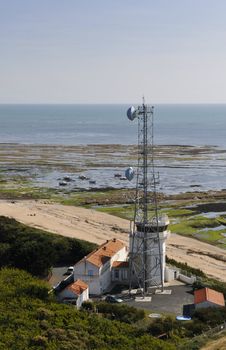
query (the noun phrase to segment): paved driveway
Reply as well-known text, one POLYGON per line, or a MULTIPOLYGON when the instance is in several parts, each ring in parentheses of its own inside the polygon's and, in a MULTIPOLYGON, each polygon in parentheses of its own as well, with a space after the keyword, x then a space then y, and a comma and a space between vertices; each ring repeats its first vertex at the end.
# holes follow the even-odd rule
POLYGON ((185 285, 179 285, 175 286, 164 288, 164 290, 170 290, 173 292, 170 294, 153 294, 152 297, 151 302, 136 302, 134 299, 126 300, 125 301, 127 304, 132 306, 145 309, 150 310, 150 312, 161 313, 172 313, 176 315, 181 315, 183 311, 183 304, 192 304, 194 301, 194 297, 191 293, 192 287, 185 285))
MULTIPOLYGON (((123 298, 125 303, 132 306, 145 309, 150 310, 150 312, 159 313, 172 313, 176 315, 181 315, 183 311, 183 304, 191 304, 195 301, 192 293, 192 287, 182 284, 178 284, 180 285, 175 285, 164 288, 164 290, 172 290, 171 294, 153 294, 151 297, 151 302, 138 302, 133 299, 128 299, 124 296, 120 294, 118 296, 123 298)), ((63 266, 61 267, 54 267, 52 271, 52 276, 49 281, 51 286, 55 286, 61 281, 67 277, 66 273, 68 266, 63 266)))
POLYGON ((52 287, 55 286, 61 281, 67 277, 66 273, 68 266, 63 266, 61 267, 53 267, 52 270, 52 275, 48 282, 52 287))

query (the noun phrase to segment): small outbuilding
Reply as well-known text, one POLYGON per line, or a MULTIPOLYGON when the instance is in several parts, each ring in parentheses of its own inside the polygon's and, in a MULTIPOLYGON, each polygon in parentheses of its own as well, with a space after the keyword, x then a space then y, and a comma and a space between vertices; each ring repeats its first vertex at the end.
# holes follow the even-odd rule
POLYGON ((79 309, 84 301, 87 301, 89 298, 89 289, 87 284, 83 281, 79 279, 66 286, 64 289, 57 293, 57 296, 59 300, 65 303, 75 304, 78 309, 79 309))
POLYGON ((209 288, 201 288, 203 289, 195 290, 194 293, 194 300, 195 308, 197 309, 201 308, 214 307, 223 307, 225 306, 225 302, 223 293, 219 292, 209 288))

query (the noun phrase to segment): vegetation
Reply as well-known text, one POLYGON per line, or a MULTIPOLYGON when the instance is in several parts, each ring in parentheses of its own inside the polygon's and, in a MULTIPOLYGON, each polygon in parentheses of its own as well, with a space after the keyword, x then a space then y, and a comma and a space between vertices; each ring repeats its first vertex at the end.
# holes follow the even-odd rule
POLYGON ((219 223, 225 226, 226 226, 226 218, 221 216, 219 216, 217 220, 218 220, 219 223))
POLYGON ((119 320, 119 321, 132 324, 140 320, 144 319, 145 315, 145 314, 144 310, 129 306, 125 304, 120 305, 107 303, 105 302, 100 302, 94 303, 87 302, 83 303, 83 308, 92 311, 98 311, 98 313, 100 313, 105 317, 112 320, 119 320))
POLYGON ((4 268, 0 272, 0 349, 21 350, 31 349, 64 350, 68 349, 83 350, 87 349, 114 350, 128 350, 132 349, 141 350, 156 350, 190 349, 196 350, 200 348, 201 341, 195 338, 192 342, 186 342, 195 335, 199 335, 225 320, 225 308, 200 310, 196 312, 192 321, 180 322, 169 316, 154 320, 144 319, 144 312, 125 305, 117 305, 102 303, 97 304, 98 314, 93 306, 90 308, 91 303, 87 303, 86 310, 78 311, 72 306, 56 303, 53 295, 49 294, 47 284, 32 277, 24 271, 4 268), (159 340, 158 337, 164 337, 164 341, 159 340))
POLYGON ((11 269, 2 269, 0 272, 0 349, 9 350, 43 349, 52 350, 85 350, 89 349, 108 350, 171 350, 176 349, 174 345, 154 338, 146 332, 140 331, 136 326, 102 318, 99 314, 95 314, 84 311, 78 311, 73 307, 56 303, 52 296, 48 295, 47 291, 48 289, 46 284, 33 278, 27 272, 11 269))
POLYGON ((205 277, 206 278, 201 278, 201 279, 194 283, 193 287, 195 288, 193 289, 199 289, 205 287, 211 288, 214 289, 219 292, 223 293, 226 300, 226 283, 219 281, 216 280, 211 278, 205 277))
POLYGON ((210 328, 222 324, 226 319, 226 308, 212 308, 196 311, 191 321, 183 322, 178 321, 172 316, 162 316, 162 318, 149 320, 151 319, 146 319, 143 310, 132 308, 126 305, 107 304, 103 302, 97 303, 87 302, 83 304, 83 308, 92 312, 98 312, 102 317, 110 319, 116 319, 126 323, 131 323, 135 325, 137 334, 148 334, 158 338, 163 338, 167 344, 175 344, 179 349, 196 350, 200 349, 200 345, 204 345, 207 339, 208 338, 200 336, 205 332, 209 332, 210 328))
POLYGON ((65 237, 53 234, 26 226, 13 219, 0 216, 0 267, 9 266, 16 267, 27 271, 36 276, 44 276, 54 264, 73 264, 75 263, 86 255, 96 247, 96 245, 85 241, 65 237))
POLYGON ((176 212, 178 216, 172 216, 175 214, 175 210, 169 210, 168 214, 172 217, 170 228, 171 232, 192 237, 206 242, 211 244, 218 245, 223 248, 226 248, 225 229, 223 226, 221 229, 220 225, 225 225, 224 224, 224 218, 216 216, 217 217, 210 218, 200 215, 195 214, 195 210, 200 210, 194 208, 193 215, 190 214, 182 208, 178 213, 176 212))
POLYGON ((219 336, 220 335, 211 338, 213 339, 209 339, 207 343, 204 347, 200 347, 200 349, 205 350, 225 350, 226 348, 226 332, 225 332, 219 336))
POLYGON ((181 219, 179 223, 173 224, 171 224, 170 228, 172 232, 178 233, 183 235, 192 235, 198 232, 204 228, 211 228, 219 226, 219 224, 216 219, 211 219, 200 216, 198 217, 192 217, 188 219, 181 219))
MULTIPOLYGON (((223 248, 226 248, 225 228, 218 227, 221 225, 226 225, 226 221, 224 217, 220 216, 217 216, 217 211, 223 211, 222 203, 203 203, 192 206, 195 202, 190 198, 186 201, 182 201, 166 203, 162 202, 159 207, 159 215, 166 213, 170 219, 169 229, 174 233, 192 237, 211 244, 218 245, 223 248), (213 211, 216 205, 216 217, 211 217, 209 218, 202 214, 202 209, 204 212, 213 211)), ((99 211, 104 212, 120 217, 131 220, 133 217, 133 213, 134 209, 133 204, 118 204, 112 205, 110 200, 108 198, 106 192, 106 202, 104 205, 104 198, 102 201, 103 204, 99 206, 95 206, 95 209, 99 211)), ((127 192, 127 197, 131 196, 131 192, 127 192)), ((150 216, 155 214, 151 214, 151 205, 150 208, 150 216)), ((99 205, 99 199, 96 198, 99 205)), ((110 192, 114 194, 114 191, 110 192)))
POLYGON ((177 267, 183 271, 186 271, 186 273, 190 273, 189 274, 201 277, 206 277, 205 273, 201 270, 197 268, 190 267, 187 263, 182 263, 177 261, 173 259, 171 259, 166 256, 166 263, 174 266, 177 267))
MULTIPOLYGON (((204 344, 204 339, 197 338, 191 344, 188 340, 205 332, 211 327, 220 324, 226 320, 226 309, 208 309, 196 311, 191 322, 182 323, 169 316, 154 320, 146 319, 144 311, 126 305, 108 304, 103 302, 95 303, 88 302, 84 304, 82 311, 76 311, 74 307, 56 303, 53 295, 49 295, 49 286, 45 283, 33 278, 24 271, 3 268, 0 272, 0 349, 66 349, 125 349, 135 349, 139 350, 154 349, 175 349, 179 345, 186 349, 200 349, 200 344, 204 344), (164 342, 159 340, 159 336, 165 338, 164 342)), ((74 263, 93 249, 93 245, 86 242, 63 237, 27 227, 10 218, 0 217, 0 260, 1 266, 16 266, 27 270, 36 275, 43 274, 53 263, 65 261, 74 263)), ((208 278, 198 269, 191 268, 185 264, 180 263, 168 258, 167 262, 201 277, 200 281, 194 285, 194 289, 207 286, 223 292, 226 297, 226 284, 208 278)))

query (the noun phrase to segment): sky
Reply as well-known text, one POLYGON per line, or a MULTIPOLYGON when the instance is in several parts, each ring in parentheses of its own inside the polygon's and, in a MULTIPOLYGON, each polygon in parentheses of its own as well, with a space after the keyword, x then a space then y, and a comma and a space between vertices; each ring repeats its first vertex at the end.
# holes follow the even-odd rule
POLYGON ((139 102, 144 94, 147 102, 158 103, 226 103, 226 0, 220 0, 63 0, 0 0, 0 103, 120 103, 139 102))

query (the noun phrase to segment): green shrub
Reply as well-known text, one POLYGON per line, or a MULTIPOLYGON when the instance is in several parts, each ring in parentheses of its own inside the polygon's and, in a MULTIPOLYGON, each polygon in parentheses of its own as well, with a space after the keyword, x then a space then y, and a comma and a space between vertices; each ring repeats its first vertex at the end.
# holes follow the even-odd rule
POLYGON ((150 323, 150 324, 147 330, 150 334, 154 336, 158 336, 166 333, 167 334, 173 330, 174 328, 174 330, 180 327, 177 321, 170 317, 167 317, 163 319, 157 319, 150 323))
POLYGON ((16 220, 0 216, 0 267, 11 266, 25 270, 36 276, 45 276, 53 264, 74 264, 86 255, 88 255, 96 246, 95 244, 77 239, 69 238, 58 235, 45 232, 34 228, 28 227, 16 221, 16 220))
POLYGON ((82 309, 84 310, 93 311, 95 308, 95 304, 91 301, 86 301, 82 303, 82 309))
POLYGON ((215 290, 224 294, 224 298, 226 298, 226 283, 224 282, 209 278, 205 277, 206 278, 203 278, 194 282, 193 286, 194 290, 196 289, 200 289, 206 287, 211 288, 215 290))
POLYGON ((108 318, 117 320, 131 324, 140 320, 144 318, 145 317, 145 313, 143 309, 139 309, 124 304, 122 305, 112 304, 104 302, 98 302, 100 303, 96 303, 96 309, 97 309, 99 313, 103 314, 104 316, 108 318))
POLYGON ((188 266, 187 263, 182 263, 177 261, 173 259, 171 259, 166 256, 166 263, 174 266, 179 268, 184 271, 188 272, 196 276, 202 277, 206 277, 205 273, 202 270, 188 266))
POLYGON ((195 336, 200 334, 208 329, 208 327, 207 323, 202 320, 203 319, 194 318, 194 320, 184 322, 180 322, 176 320, 171 317, 167 317, 162 319, 157 319, 151 322, 147 330, 150 334, 157 337, 165 334, 171 339, 176 339, 179 335, 179 339, 189 338, 193 338, 195 336))
MULTIPOLYGON (((165 343, 145 333, 139 333, 136 326, 117 321, 112 321, 105 318, 98 314, 78 311, 73 307, 54 302, 52 298, 42 299, 35 295, 28 295, 23 291, 34 291, 33 286, 37 286, 39 281, 24 271, 12 269, 1 269, 0 274, 0 349, 11 350, 37 350, 41 349, 52 350, 95 350, 160 350, 175 350, 175 346, 167 342, 165 343)), ((40 282, 41 289, 44 282, 40 282)), ((124 312, 129 309, 124 308, 124 312)))
POLYGON ((37 346, 43 348, 41 349, 46 349, 47 347, 48 341, 46 337, 42 336, 34 336, 36 337, 32 338, 31 343, 32 346, 37 346))
POLYGON ((193 316, 194 319, 202 322, 207 324, 212 327, 213 327, 222 323, 226 321, 226 307, 218 307, 216 308, 212 307, 208 307, 210 308, 200 309, 196 310, 193 316))

